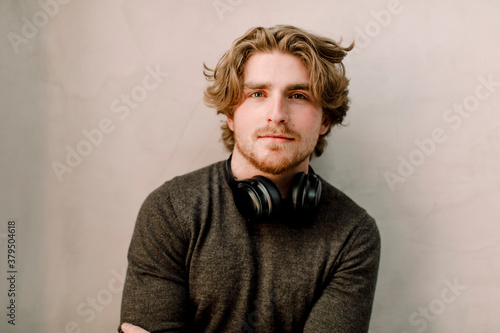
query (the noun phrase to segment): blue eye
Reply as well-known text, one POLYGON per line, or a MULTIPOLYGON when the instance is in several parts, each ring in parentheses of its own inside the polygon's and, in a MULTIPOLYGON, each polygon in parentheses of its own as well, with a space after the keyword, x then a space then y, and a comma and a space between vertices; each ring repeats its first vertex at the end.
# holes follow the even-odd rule
POLYGON ((262 97, 264 96, 262 92, 254 92, 250 95, 253 97, 262 97))

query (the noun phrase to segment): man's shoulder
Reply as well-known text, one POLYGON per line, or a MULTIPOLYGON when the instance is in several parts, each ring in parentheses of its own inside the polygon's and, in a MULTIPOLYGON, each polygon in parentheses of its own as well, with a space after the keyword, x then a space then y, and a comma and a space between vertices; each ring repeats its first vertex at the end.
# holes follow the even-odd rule
POLYGON ((322 205, 325 209, 327 214, 334 215, 337 220, 354 222, 352 221, 370 221, 370 223, 374 223, 374 219, 370 216, 366 210, 356 202, 348 195, 322 178, 321 178, 323 186, 321 202, 322 205))
POLYGON ((175 225, 180 226, 182 230, 187 230, 194 225, 204 221, 213 207, 219 205, 226 201, 221 199, 227 197, 226 193, 230 188, 225 184, 224 173, 224 162, 221 161, 204 167, 200 169, 175 177, 165 182, 150 193, 145 199, 140 209, 139 216, 137 224, 144 228, 162 227, 175 225))
POLYGON ((187 197, 204 193, 211 188, 219 185, 224 179, 224 161, 220 161, 201 168, 173 178, 164 182, 164 183, 153 191, 149 196, 156 197, 187 197))
POLYGON ((380 235, 376 221, 368 212, 345 193, 334 186, 323 180, 323 193, 320 201, 319 214, 319 219, 324 230, 334 230, 333 237, 334 241, 343 242, 348 241, 354 238, 365 239, 365 243, 362 247, 369 247, 371 243, 375 248, 380 248, 380 235))

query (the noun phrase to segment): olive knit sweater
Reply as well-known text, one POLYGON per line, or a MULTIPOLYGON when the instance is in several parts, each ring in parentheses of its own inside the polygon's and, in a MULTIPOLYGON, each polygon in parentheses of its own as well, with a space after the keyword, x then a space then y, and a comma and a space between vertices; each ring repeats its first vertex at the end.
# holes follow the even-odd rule
POLYGON ((373 303, 380 251, 380 237, 375 221, 361 208, 341 192, 322 179, 323 191, 316 215, 296 223, 259 224, 246 222, 236 208, 231 191, 224 175, 224 162, 219 162, 189 174, 172 179, 150 194, 141 208, 132 238, 128 255, 129 263, 122 301, 121 322, 129 322, 152 332, 367 332, 373 303))

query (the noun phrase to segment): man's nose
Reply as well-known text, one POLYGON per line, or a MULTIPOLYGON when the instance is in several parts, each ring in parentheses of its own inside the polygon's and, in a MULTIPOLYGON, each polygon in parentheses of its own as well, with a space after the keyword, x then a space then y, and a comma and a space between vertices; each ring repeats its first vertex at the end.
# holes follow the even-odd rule
POLYGON ((275 96, 277 97, 272 98, 269 106, 268 115, 268 123, 274 123, 278 125, 284 125, 288 123, 289 119, 288 107, 286 102, 283 97, 279 96, 275 96))

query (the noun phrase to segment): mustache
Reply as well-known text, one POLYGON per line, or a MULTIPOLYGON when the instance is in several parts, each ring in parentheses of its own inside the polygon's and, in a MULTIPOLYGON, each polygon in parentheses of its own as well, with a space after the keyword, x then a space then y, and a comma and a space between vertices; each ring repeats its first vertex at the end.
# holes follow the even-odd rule
POLYGON ((257 129, 254 133, 254 137, 257 138, 262 136, 271 135, 275 135, 282 136, 293 139, 297 140, 301 140, 301 135, 298 133, 290 129, 284 125, 277 126, 267 125, 267 126, 257 129))

